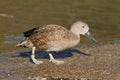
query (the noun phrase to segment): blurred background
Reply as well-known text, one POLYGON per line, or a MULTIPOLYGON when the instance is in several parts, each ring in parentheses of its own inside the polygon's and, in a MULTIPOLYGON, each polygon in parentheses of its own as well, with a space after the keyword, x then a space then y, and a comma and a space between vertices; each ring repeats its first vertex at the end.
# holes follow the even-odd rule
MULTIPOLYGON (((57 24, 65 27, 68 29, 70 29, 71 24, 78 20, 81 20, 87 23, 90 27, 90 31, 99 42, 110 41, 115 41, 120 40, 120 0, 0 0, 0 53, 4 53, 9 51, 13 51, 16 49, 15 46, 23 37, 22 32, 23 32, 32 28, 36 27, 40 25, 49 24, 57 24)), ((90 44, 93 43, 86 38, 87 37, 81 36, 81 37, 81 45, 84 44, 90 44)))

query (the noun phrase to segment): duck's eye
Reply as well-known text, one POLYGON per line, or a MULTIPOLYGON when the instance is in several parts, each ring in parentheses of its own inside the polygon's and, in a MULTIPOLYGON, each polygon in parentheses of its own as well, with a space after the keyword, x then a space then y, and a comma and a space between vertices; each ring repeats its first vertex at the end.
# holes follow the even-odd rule
POLYGON ((82 28, 85 28, 85 26, 82 26, 82 28))

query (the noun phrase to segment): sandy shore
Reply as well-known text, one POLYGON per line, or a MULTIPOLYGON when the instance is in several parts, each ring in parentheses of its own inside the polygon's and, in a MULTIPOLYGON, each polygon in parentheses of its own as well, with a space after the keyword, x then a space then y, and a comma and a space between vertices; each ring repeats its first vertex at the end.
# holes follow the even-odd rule
POLYGON ((63 78, 63 80, 78 80, 76 79, 83 80, 119 80, 120 78, 120 44, 118 43, 108 43, 104 44, 100 44, 96 45, 96 44, 77 47, 78 48, 66 50, 58 53, 55 53, 53 54, 56 58, 57 59, 65 61, 65 63, 61 65, 56 65, 52 63, 49 62, 49 58, 46 52, 41 52, 41 53, 37 51, 36 54, 38 60, 42 60, 45 62, 42 64, 36 65, 32 63, 29 57, 30 56, 30 52, 17 52, 0 54, 0 80, 60 80, 60 78, 63 78))

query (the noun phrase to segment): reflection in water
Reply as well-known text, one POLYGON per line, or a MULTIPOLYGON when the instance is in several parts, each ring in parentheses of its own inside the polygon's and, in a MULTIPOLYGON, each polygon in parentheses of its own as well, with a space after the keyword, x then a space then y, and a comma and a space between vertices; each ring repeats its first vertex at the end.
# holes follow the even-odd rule
POLYGON ((4 44, 17 44, 19 42, 17 41, 4 41, 4 44))
POLYGON ((2 43, 7 44, 17 44, 21 39, 22 41, 24 37, 22 36, 5 36, 6 39, 7 40, 2 43))
MULTIPOLYGON (((71 24, 78 20, 82 20, 87 23, 90 27, 90 31, 100 42, 105 41, 114 41, 119 40, 116 42, 120 42, 120 18, 120 0, 76 0, 46 0, 40 1, 42 0, 36 0, 33 2, 32 0, 28 0, 26 4, 26 2, 25 0, 21 1, 22 0, 5 0, 1 2, 0 3, 0 10, 4 13, 0 13, 0 52, 3 52, 7 50, 15 50, 16 48, 14 47, 16 43, 22 39, 20 35, 25 31, 34 27, 36 27, 40 25, 51 24, 57 24, 65 27, 69 29, 71 24)), ((81 42, 81 43, 85 44, 90 43, 89 40, 81 36, 82 37, 81 42)))
POLYGON ((5 38, 10 39, 22 40, 24 37, 22 36, 5 36, 5 38))
POLYGON ((4 39, 6 40, 1 41, 0 44, 2 44, 0 47, 0 53, 6 52, 7 51, 8 53, 9 49, 11 51, 15 50, 16 46, 14 45, 18 44, 18 42, 22 40, 24 37, 22 36, 5 36, 4 39))

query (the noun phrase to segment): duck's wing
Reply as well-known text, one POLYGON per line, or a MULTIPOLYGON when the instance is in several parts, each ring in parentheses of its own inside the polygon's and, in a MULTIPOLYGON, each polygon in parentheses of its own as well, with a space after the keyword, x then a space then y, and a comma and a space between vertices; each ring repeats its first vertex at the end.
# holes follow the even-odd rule
POLYGON ((52 25, 46 25, 37 27, 24 32, 23 33, 25 37, 29 37, 34 34, 41 33, 43 34, 44 33, 54 32, 59 30, 62 31, 60 30, 65 30, 65 31, 67 30, 63 27, 58 25, 50 24, 52 25))
POLYGON ((27 37, 31 36, 31 35, 39 32, 39 29, 41 26, 34 28, 26 31, 24 32, 23 33, 25 37, 27 37))

